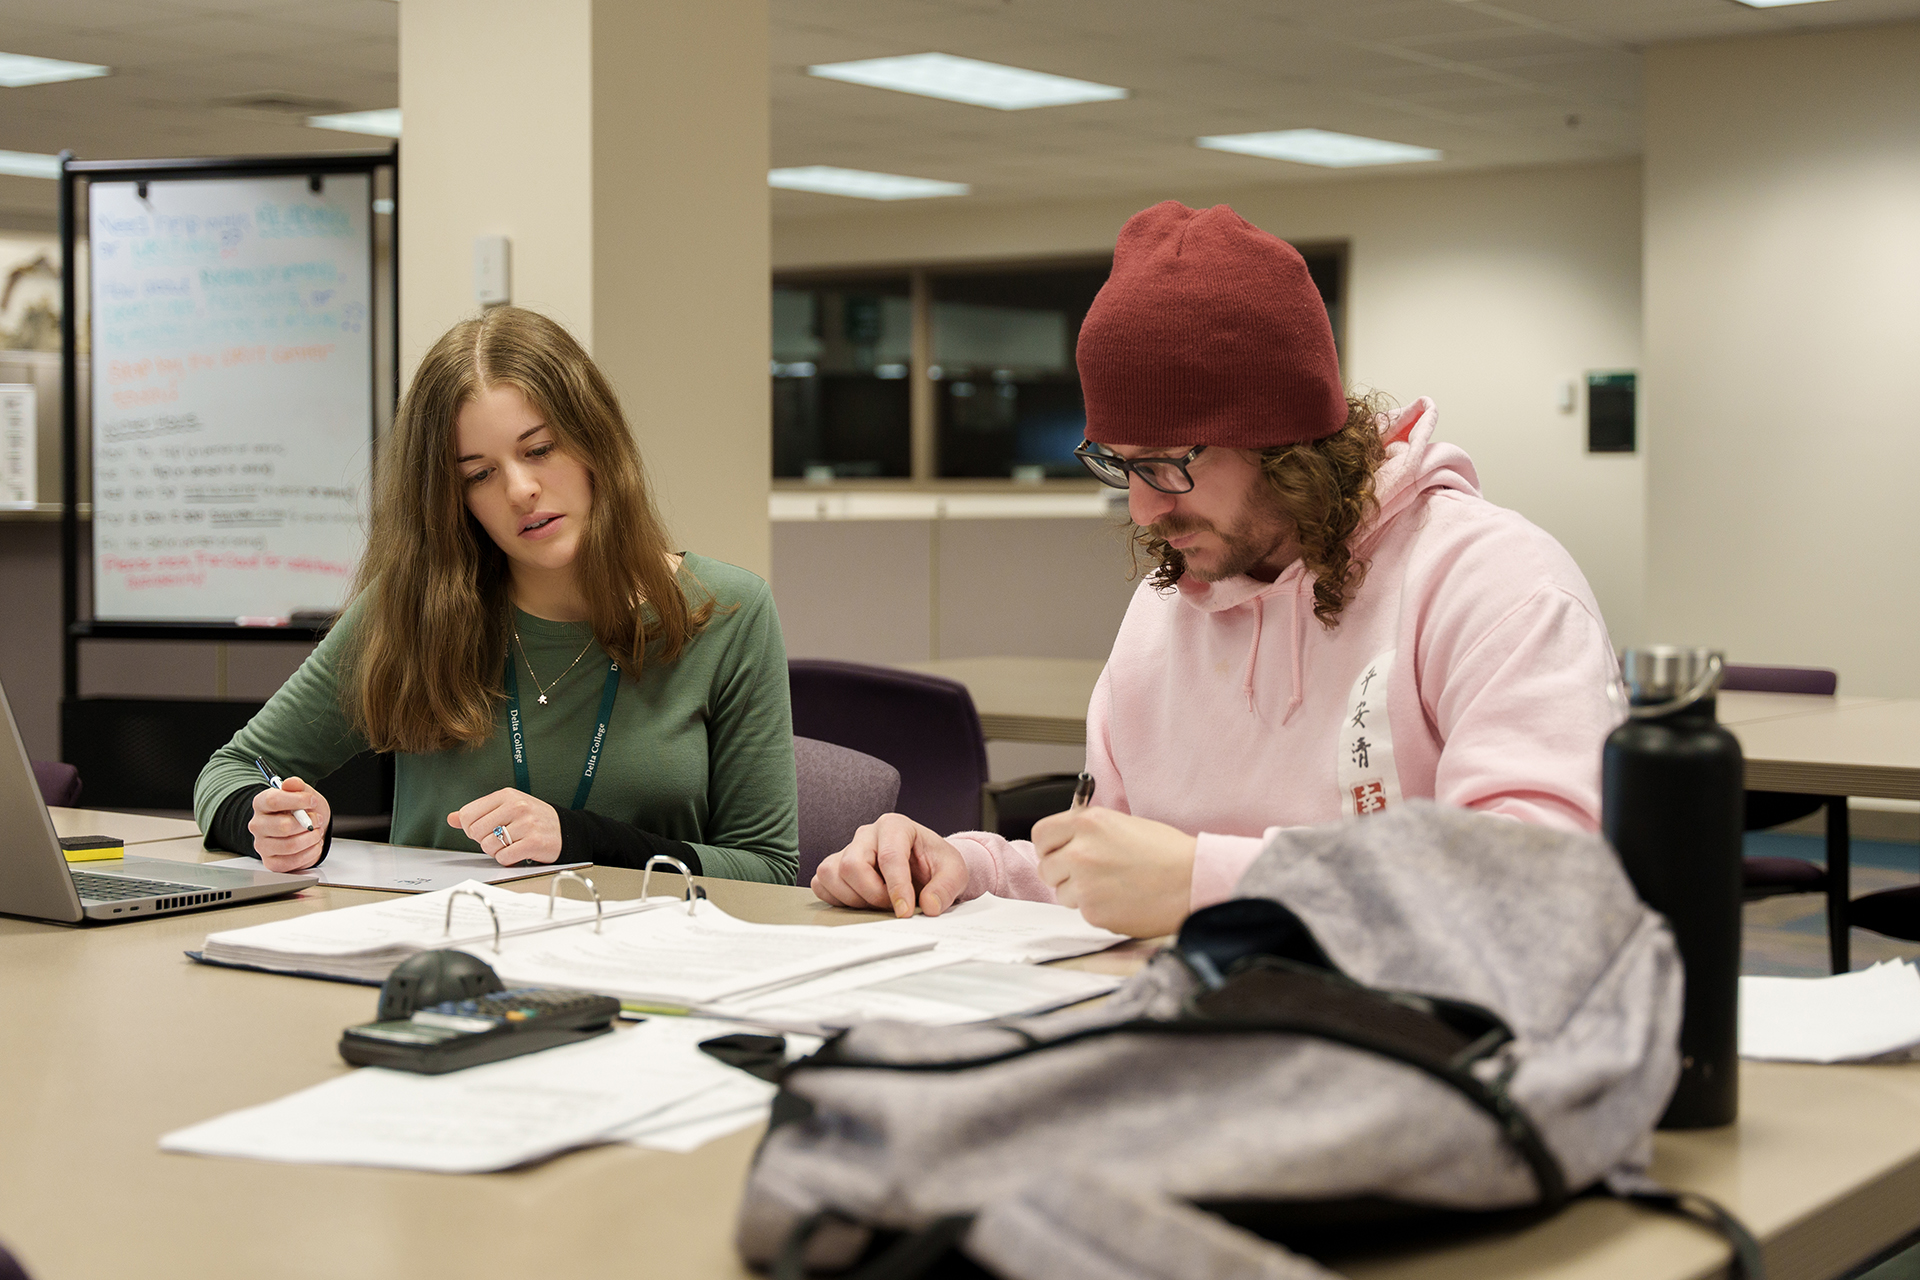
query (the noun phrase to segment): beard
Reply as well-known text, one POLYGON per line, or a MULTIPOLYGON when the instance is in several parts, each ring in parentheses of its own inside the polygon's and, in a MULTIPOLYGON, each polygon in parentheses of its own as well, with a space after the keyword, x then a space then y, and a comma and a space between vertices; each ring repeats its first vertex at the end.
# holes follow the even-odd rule
POLYGON ((1182 550, 1168 548, 1166 554, 1180 557, 1185 573, 1201 583, 1211 583, 1246 574, 1270 559, 1287 561, 1278 555, 1292 539, 1292 531, 1275 498, 1262 484, 1250 497, 1249 507, 1233 525, 1225 529, 1199 518, 1172 516, 1147 527, 1146 532, 1163 544, 1170 538, 1193 533, 1212 533, 1222 545, 1218 557, 1201 563, 1182 550))

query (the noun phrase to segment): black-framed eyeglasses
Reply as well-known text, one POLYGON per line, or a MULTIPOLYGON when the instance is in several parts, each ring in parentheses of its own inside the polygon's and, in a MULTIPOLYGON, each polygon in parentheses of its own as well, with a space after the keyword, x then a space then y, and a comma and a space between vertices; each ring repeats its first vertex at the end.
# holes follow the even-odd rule
POLYGON ((1084 440, 1073 452, 1097 479, 1109 487, 1128 489, 1131 475, 1137 475, 1150 487, 1163 493, 1180 494, 1191 492, 1195 486, 1188 468, 1209 446, 1197 445, 1181 457, 1149 457, 1129 460, 1105 451, 1103 446, 1084 440))

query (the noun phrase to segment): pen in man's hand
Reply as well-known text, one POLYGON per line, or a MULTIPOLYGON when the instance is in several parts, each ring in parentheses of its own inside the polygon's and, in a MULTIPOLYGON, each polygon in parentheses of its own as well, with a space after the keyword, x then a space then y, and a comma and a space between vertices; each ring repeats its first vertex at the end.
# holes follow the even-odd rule
POLYGON ((1091 772, 1083 771, 1077 777, 1069 809, 1076 810, 1084 808, 1092 799, 1095 789, 1095 780, 1091 772))
MULTIPOLYGON (((271 788, 279 789, 283 788, 283 780, 271 770, 261 757, 256 756, 254 763, 271 788)), ((295 809, 293 814, 307 831, 314 831, 314 824, 306 809, 295 809)))

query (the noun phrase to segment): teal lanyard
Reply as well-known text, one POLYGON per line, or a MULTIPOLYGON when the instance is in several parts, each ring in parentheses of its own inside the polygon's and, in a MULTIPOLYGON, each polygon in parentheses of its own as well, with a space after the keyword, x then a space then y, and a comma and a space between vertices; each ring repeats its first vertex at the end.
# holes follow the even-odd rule
MULTIPOLYGON (((576 810, 584 809, 593 784, 599 755, 603 746, 618 689, 620 667, 611 660, 598 713, 598 720, 577 790, 570 808, 576 810)), ((533 795, 527 762, 521 711, 513 651, 508 647, 505 682, 508 699, 508 722, 516 788, 526 794, 533 795)))

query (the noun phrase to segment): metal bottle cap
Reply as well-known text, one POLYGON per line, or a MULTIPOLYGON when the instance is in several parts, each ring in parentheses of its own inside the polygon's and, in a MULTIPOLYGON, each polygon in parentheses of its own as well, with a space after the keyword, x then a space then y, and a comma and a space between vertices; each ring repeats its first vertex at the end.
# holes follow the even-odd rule
POLYGON ((1625 650, 1622 656, 1622 675, 1634 719, 1664 715, 1711 696, 1718 690, 1724 673, 1724 656, 1719 650, 1670 646, 1649 646, 1625 650))

